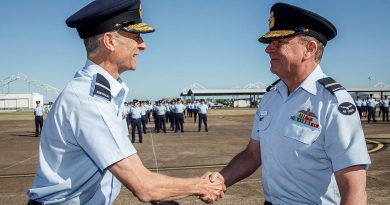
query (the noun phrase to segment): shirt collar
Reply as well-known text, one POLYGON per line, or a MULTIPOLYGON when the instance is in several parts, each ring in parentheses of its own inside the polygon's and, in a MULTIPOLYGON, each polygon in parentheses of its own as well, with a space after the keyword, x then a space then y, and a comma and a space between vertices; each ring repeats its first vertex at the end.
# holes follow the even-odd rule
MULTIPOLYGON (((302 82, 298 88, 301 88, 314 95, 316 95, 317 89, 316 82, 320 79, 326 77, 326 76, 323 72, 319 64, 316 67, 308 77, 302 82)), ((287 93, 287 87, 285 83, 282 80, 276 84, 275 87, 280 93, 287 93)))
POLYGON ((327 76, 323 73, 323 72, 319 64, 317 66, 309 76, 303 81, 299 87, 303 88, 305 90, 310 93, 314 95, 316 95, 317 89, 316 83, 318 80, 323 78, 327 76))
POLYGON ((108 72, 101 67, 90 60, 88 59, 85 66, 83 70, 84 70, 92 75, 96 74, 98 73, 102 75, 109 81, 110 85, 111 94, 115 99, 123 88, 124 91, 126 95, 128 91, 128 88, 121 78, 116 79, 111 76, 108 72))

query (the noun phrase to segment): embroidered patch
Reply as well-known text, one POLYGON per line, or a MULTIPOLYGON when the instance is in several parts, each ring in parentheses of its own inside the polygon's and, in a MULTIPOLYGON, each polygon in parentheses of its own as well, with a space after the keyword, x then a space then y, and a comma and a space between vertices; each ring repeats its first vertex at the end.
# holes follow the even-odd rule
POLYGON ((94 90, 93 95, 96 95, 102 97, 107 100, 109 101, 111 100, 111 96, 110 85, 107 79, 102 76, 102 75, 98 73, 96 77, 95 89, 94 90))
POLYGON ((298 122, 308 125, 312 127, 317 128, 319 127, 317 116, 312 112, 311 112, 309 108, 306 110, 301 110, 297 112, 294 116, 290 116, 290 120, 291 119, 298 122))
POLYGON ((338 107, 339 112, 344 115, 351 115, 356 112, 356 106, 353 104, 349 102, 345 102, 341 103, 338 107))

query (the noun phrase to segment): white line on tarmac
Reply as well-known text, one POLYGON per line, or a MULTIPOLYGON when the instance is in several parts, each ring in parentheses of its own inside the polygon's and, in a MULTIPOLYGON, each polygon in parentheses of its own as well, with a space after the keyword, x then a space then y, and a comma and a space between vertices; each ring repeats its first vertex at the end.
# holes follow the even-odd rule
POLYGON ((39 155, 37 154, 28 158, 15 163, 7 167, 0 169, 0 173, 1 172, 16 166, 29 160, 37 157, 39 155))

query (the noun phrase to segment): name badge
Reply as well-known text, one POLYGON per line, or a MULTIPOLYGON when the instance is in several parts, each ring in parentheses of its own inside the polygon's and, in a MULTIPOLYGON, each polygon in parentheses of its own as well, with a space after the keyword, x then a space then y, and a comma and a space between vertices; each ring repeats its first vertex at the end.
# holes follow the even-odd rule
POLYGON ((268 115, 268 111, 260 111, 260 116, 267 116, 268 115))

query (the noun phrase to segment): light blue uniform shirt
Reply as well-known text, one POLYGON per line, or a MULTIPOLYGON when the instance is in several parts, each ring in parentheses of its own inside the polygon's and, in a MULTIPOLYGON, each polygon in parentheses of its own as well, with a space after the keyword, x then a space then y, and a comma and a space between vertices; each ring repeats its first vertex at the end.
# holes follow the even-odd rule
POLYGON ((131 114, 131 118, 136 119, 142 118, 141 117, 141 111, 142 113, 141 107, 137 106, 135 106, 130 109, 131 114))
POLYGON ((163 105, 158 105, 160 106, 156 106, 156 109, 155 107, 157 114, 158 115, 165 115, 166 109, 167 108, 163 105))
POLYGON ((34 115, 37 116, 43 116, 44 108, 41 106, 37 106, 39 107, 34 108, 34 115))
POLYGON ((207 114, 208 106, 205 104, 200 104, 198 108, 198 113, 205 114, 207 114))
POLYGON ((141 114, 142 116, 146 115, 146 113, 148 110, 147 106, 145 105, 143 106, 141 106, 141 114))
POLYGON ((369 100, 368 98, 367 105, 367 106, 371 107, 375 107, 376 106, 376 102, 375 99, 371 98, 369 100))
POLYGON ((116 80, 99 66, 88 60, 84 69, 76 73, 75 77, 65 88, 54 103, 43 128, 39 149, 39 162, 37 172, 32 187, 28 192, 29 198, 49 204, 76 204, 91 205, 112 204, 119 193, 121 184, 107 169, 107 167, 137 152, 128 138, 128 131, 126 120, 122 118, 122 107, 128 91, 127 87, 120 79, 116 80), (95 86, 99 86, 96 80, 97 73, 101 74, 110 83, 111 101, 94 93, 95 86))
POLYGON ((356 102, 356 106, 361 107, 363 103, 364 102, 360 99, 359 98, 356 102))
POLYGON ((282 80, 275 85, 275 89, 265 94, 255 115, 252 133, 252 139, 260 141, 262 168, 262 183, 266 200, 276 204, 340 204, 340 197, 338 187, 334 176, 334 172, 353 165, 364 164, 367 168, 370 161, 360 120, 355 107, 355 112, 348 115, 342 114, 339 109, 344 110, 338 106, 343 103, 354 106, 353 98, 344 90, 335 91, 335 96, 316 80, 326 77, 319 66, 312 72, 298 88, 288 96, 288 89, 282 80), (307 120, 302 121, 302 117, 307 120))
POLYGON ((181 103, 176 103, 174 106, 174 110, 172 110, 176 113, 183 113, 183 112, 185 108, 185 106, 181 103))
POLYGON ((170 112, 171 111, 170 106, 169 104, 165 104, 164 106, 165 106, 167 112, 170 112))
POLYGON ((382 99, 382 106, 388 108, 389 106, 389 100, 388 99, 384 99, 383 101, 382 99))

